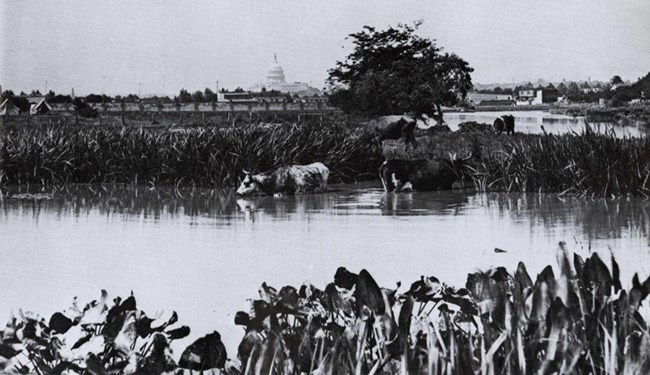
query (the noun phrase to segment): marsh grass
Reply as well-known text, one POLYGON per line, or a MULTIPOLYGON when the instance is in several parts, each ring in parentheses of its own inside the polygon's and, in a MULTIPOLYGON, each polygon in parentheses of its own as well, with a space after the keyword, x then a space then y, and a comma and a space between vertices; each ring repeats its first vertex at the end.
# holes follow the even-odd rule
POLYGON ((242 169, 253 171, 263 171, 286 164, 304 164, 316 161, 324 162, 330 169, 332 182, 350 181, 374 175, 380 161, 380 153, 360 137, 361 129, 335 124, 324 126, 313 124, 259 124, 239 127, 225 126, 164 129, 112 128, 91 127, 82 129, 63 126, 15 129, 7 133, 2 149, 3 155, 1 182, 5 184, 40 184, 44 185, 76 183, 121 183, 199 186, 227 186, 235 184, 242 169))
POLYGON ((227 187, 235 185, 242 169, 258 172, 289 164, 305 164, 317 161, 325 163, 330 169, 330 182, 348 182, 377 179, 377 169, 384 159, 420 159, 445 158, 454 162, 469 155, 474 156, 457 171, 462 180, 469 181, 480 191, 531 192, 552 192, 564 195, 595 196, 650 195, 650 141, 646 138, 618 138, 611 132, 586 132, 582 134, 548 135, 497 135, 490 132, 465 132, 421 133, 418 138, 419 148, 406 150, 402 141, 384 141, 381 150, 371 135, 357 122, 333 117, 307 119, 301 124, 286 122, 278 124, 263 123, 217 126, 143 128, 131 127, 81 127, 53 126, 14 128, 8 131, 0 148, 1 155, 0 184, 7 185, 31 184, 44 185, 62 185, 72 183, 126 183, 130 184, 211 187, 227 187))
POLYGON ((598 196, 639 195, 647 197, 649 193, 650 161, 650 141, 646 138, 617 138, 610 132, 600 133, 587 132, 582 134, 552 135, 521 137, 503 146, 502 150, 488 154, 473 164, 470 174, 481 189, 491 191, 544 192, 555 192, 566 195, 598 196))

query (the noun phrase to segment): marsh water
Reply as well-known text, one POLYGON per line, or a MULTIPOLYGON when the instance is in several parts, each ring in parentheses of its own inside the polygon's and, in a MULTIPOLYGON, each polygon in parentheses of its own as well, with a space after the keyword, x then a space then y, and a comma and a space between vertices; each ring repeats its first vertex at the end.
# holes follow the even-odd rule
POLYGON ((231 190, 184 190, 135 188, 128 186, 69 186, 62 190, 41 192, 37 195, 20 195, 21 191, 4 189, 0 207, 0 256, 3 262, 0 277, 0 322, 19 308, 39 312, 49 319, 51 313, 68 307, 76 295, 82 304, 98 297, 102 288, 114 296, 135 293, 140 307, 150 315, 162 309, 178 311, 179 323, 191 326, 191 336, 175 344, 177 357, 180 350, 202 335, 218 329, 233 357, 243 331, 232 323, 236 310, 248 310, 248 299, 258 297, 257 291, 262 281, 274 286, 295 285, 308 281, 321 288, 331 281, 338 266, 345 266, 354 273, 367 268, 382 287, 393 287, 400 280, 405 288, 422 275, 433 275, 452 285, 463 287, 467 273, 501 264, 512 271, 521 259, 534 277, 546 264, 555 264, 559 241, 566 241, 566 248, 585 256, 596 250, 606 259, 613 253, 619 261, 626 285, 635 271, 646 278, 650 261, 650 202, 634 198, 599 200, 578 199, 536 194, 483 194, 460 191, 384 194, 378 183, 333 186, 330 193, 298 197, 237 199, 231 190))
MULTIPOLYGON (((515 116, 515 131, 530 134, 541 134, 545 131, 551 134, 559 134, 575 132, 579 134, 584 130, 585 125, 585 121, 584 117, 576 117, 559 114, 554 114, 544 111, 513 111, 491 112, 475 112, 453 112, 444 114, 444 119, 453 132, 457 130, 460 123, 470 121, 492 124, 496 118, 508 114, 515 116)), ((617 137, 638 137, 646 135, 647 131, 644 127, 632 126, 623 126, 610 123, 599 123, 593 122, 589 124, 594 130, 607 131, 613 131, 617 137)))

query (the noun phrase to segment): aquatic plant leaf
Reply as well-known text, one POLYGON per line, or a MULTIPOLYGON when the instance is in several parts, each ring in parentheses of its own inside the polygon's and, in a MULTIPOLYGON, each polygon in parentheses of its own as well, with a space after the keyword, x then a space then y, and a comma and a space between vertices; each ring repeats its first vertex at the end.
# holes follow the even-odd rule
POLYGON ((519 287, 523 296, 524 301, 530 290, 533 286, 533 282, 528 273, 525 265, 523 262, 519 262, 514 277, 514 279, 519 287))
POLYGON ((588 286, 593 285, 597 287, 598 295, 602 296, 609 293, 613 284, 611 275, 609 270, 599 257, 597 253, 593 253, 591 257, 586 259, 582 277, 583 284, 588 286))
POLYGON ((80 374, 83 373, 84 369, 83 369, 75 363, 67 361, 62 361, 52 368, 50 374, 53 375, 58 375, 63 373, 66 371, 70 370, 80 374))
POLYGON ((246 326, 248 325, 250 321, 250 317, 247 313, 242 311, 238 311, 235 316, 234 321, 235 325, 239 325, 246 326))
POLYGON ((148 317, 143 313, 142 312, 136 321, 136 331, 138 335, 142 338, 144 338, 150 335, 153 331, 151 327, 151 323, 155 320, 148 317))
POLYGON ((406 353, 408 346, 408 339, 410 331, 412 316, 413 309, 414 305, 414 297, 407 295, 404 300, 401 307, 398 319, 399 331, 399 337, 400 347, 402 351, 402 354, 406 353))
POLYGON ((569 279, 573 277, 571 270, 569 256, 569 252, 564 241, 560 241, 556 255, 556 256, 560 271, 560 276, 564 276, 569 279))
POLYGON ((274 303, 277 301, 277 291, 276 289, 272 287, 267 285, 264 281, 259 289, 259 294, 261 299, 269 304, 274 303))
POLYGON ((93 336, 91 332, 88 332, 85 336, 81 337, 72 347, 73 350, 78 348, 85 344, 85 343, 89 342, 92 337, 93 336))
POLYGON ((618 264, 613 254, 611 255, 612 269, 612 280, 614 288, 616 292, 620 291, 622 289, 622 285, 620 279, 620 269, 618 264))
POLYGON ((136 300, 134 296, 132 295, 130 296, 120 303, 120 309, 123 311, 133 311, 137 310, 136 300))
POLYGON ((575 270, 578 278, 582 280, 583 271, 584 273, 585 262, 581 256, 575 253, 574 254, 573 261, 575 270))
POLYGON ((495 267, 497 268, 492 268, 489 272, 489 277, 496 281, 497 282, 504 282, 508 280, 509 276, 509 274, 505 268, 506 267, 495 267))
POLYGON ((178 328, 167 331, 166 332, 170 340, 181 339, 188 336, 190 333, 190 329, 189 327, 184 325, 178 328))
POLYGON ((179 367, 187 369, 201 371, 216 368, 223 369, 227 356, 225 347, 221 340, 220 334, 216 331, 214 332, 198 339, 184 350, 179 361, 179 367))
POLYGON ((8 359, 13 357, 21 352, 21 350, 17 350, 9 344, 6 344, 0 341, 0 357, 3 357, 8 359))
POLYGON ((160 374, 172 371, 178 367, 171 356, 171 352, 169 348, 169 343, 163 334, 156 333, 153 338, 150 352, 145 358, 138 361, 137 364, 137 373, 148 374, 160 374))
POLYGON ((345 267, 339 267, 336 272, 334 278, 334 283, 337 287, 345 289, 350 290, 357 284, 358 274, 352 273, 348 271, 345 267))
POLYGON ((431 301, 433 297, 440 289, 440 282, 437 278, 432 276, 428 277, 421 276, 420 280, 413 283, 412 284, 409 290, 406 294, 411 295, 415 301, 420 302, 424 302, 431 301))
POLYGON ((282 363, 284 359, 282 353, 282 347, 280 342, 279 333, 275 330, 271 329, 268 334, 266 341, 263 342, 259 351, 259 355, 252 357, 253 361, 249 361, 251 365, 248 371, 252 370, 251 374, 262 375, 280 374, 283 367, 282 363))
POLYGON ((287 309, 292 310, 298 310, 299 298, 296 288, 289 286, 285 286, 278 292, 278 303, 287 309))
POLYGON ((66 333, 73 325, 73 321, 60 312, 56 312, 51 317, 48 325, 51 329, 57 333, 62 334, 66 333))
POLYGON ((364 305, 367 307, 377 315, 383 315, 385 312, 385 305, 382 291, 370 274, 364 269, 359 274, 359 275, 354 295, 357 305, 357 312, 359 316, 364 305))
POLYGON ((256 331, 247 331, 242 340, 238 346, 238 357, 243 364, 247 363, 251 354, 256 347, 261 347, 263 339, 262 335, 256 331))

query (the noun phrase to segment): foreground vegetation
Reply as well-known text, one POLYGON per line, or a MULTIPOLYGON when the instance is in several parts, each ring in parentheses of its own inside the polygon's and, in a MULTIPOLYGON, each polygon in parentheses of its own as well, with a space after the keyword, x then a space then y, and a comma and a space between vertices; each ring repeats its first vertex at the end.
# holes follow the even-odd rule
POLYGON ((109 302, 104 291, 100 299, 81 308, 75 304, 68 310, 53 314, 49 322, 35 314, 23 312, 11 319, 0 335, 0 371, 7 373, 68 373, 72 374, 171 373, 186 369, 199 371, 217 369, 230 374, 468 374, 582 373, 601 374, 647 374, 650 370, 650 334, 644 302, 650 291, 650 277, 643 282, 634 274, 630 289, 623 288, 616 261, 612 258, 610 267, 595 253, 586 259, 568 252, 560 242, 557 273, 548 265, 533 281, 522 262, 512 274, 502 267, 469 274, 464 288, 457 289, 441 282, 434 276, 423 277, 403 290, 380 288, 368 271, 362 269, 357 275, 341 267, 337 270, 333 281, 322 289, 308 283, 298 287, 286 286, 278 290, 264 283, 259 290, 260 298, 251 302, 251 311, 236 313, 234 323, 245 327, 245 333, 237 350, 237 359, 229 358, 217 332, 206 335, 188 347, 176 363, 169 348, 169 342, 189 335, 189 327, 169 328, 178 321, 175 313, 165 319, 152 319, 137 309, 134 296, 109 302))

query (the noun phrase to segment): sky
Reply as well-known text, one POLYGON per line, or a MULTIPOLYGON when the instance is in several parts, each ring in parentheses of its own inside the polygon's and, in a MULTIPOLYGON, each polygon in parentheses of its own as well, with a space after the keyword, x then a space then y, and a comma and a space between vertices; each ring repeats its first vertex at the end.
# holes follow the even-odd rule
POLYGON ((0 0, 0 86, 14 91, 45 90, 82 95, 91 93, 152 95, 157 94, 174 95, 183 87, 189 91, 222 88, 248 87, 263 81, 276 53, 288 81, 306 82, 317 88, 324 88, 327 71, 352 51, 346 36, 368 25, 381 29, 418 20, 424 21, 417 34, 436 40, 439 46, 464 58, 475 70, 472 76, 475 83, 536 81, 539 77, 549 81, 574 80, 609 80, 614 74, 633 81, 650 72, 650 0, 603 1, 599 0, 491 1, 481 0, 441 1, 433 0, 411 1, 339 1, 170 1, 137 0, 89 1, 81 0, 33 1, 0 0))

